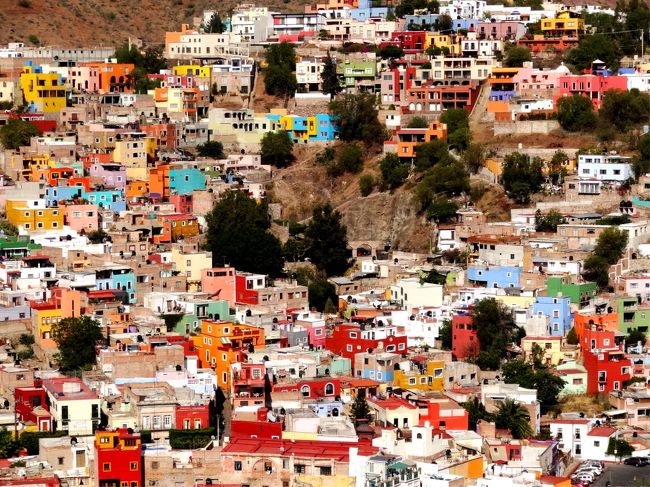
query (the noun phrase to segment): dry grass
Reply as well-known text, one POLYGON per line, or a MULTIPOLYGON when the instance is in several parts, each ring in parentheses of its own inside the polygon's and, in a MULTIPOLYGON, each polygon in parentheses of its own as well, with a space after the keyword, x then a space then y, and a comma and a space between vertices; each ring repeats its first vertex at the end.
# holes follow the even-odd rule
POLYGON ((567 396, 561 400, 559 405, 562 412, 583 412, 586 417, 593 417, 611 408, 607 400, 606 396, 587 395, 571 395, 567 396))

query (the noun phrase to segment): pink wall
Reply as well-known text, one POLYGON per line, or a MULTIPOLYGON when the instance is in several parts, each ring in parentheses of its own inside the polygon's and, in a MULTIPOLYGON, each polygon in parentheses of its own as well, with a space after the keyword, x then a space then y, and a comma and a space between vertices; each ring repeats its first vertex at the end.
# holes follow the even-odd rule
POLYGON ((202 291, 209 294, 218 299, 227 300, 231 308, 235 303, 235 268, 231 267, 223 267, 219 268, 202 269, 202 291))
POLYGON ((64 220, 66 225, 78 232, 83 230, 87 233, 98 229, 98 211, 96 206, 91 204, 86 204, 84 205, 70 205, 65 207, 64 212, 64 220))

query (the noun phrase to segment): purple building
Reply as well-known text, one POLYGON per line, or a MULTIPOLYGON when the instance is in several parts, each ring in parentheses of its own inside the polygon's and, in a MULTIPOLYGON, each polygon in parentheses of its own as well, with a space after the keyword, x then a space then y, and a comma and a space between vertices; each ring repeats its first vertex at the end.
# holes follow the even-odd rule
POLYGON ((91 164, 89 173, 94 183, 103 185, 105 189, 113 189, 124 190, 126 183, 126 167, 117 163, 96 163, 91 164))

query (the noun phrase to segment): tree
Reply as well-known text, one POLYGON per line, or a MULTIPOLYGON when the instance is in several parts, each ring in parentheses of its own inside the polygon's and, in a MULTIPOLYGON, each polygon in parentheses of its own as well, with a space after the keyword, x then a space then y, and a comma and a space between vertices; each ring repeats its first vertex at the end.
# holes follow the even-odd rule
POLYGON ((380 163, 380 169, 382 176, 382 185, 392 190, 397 188, 402 185, 408 176, 409 172, 409 168, 408 164, 403 162, 396 154, 389 153, 384 157, 380 163))
POLYGON ((460 196, 461 193, 469 191, 469 176, 461 163, 455 161, 447 163, 438 164, 429 170, 416 188, 415 196, 420 205, 421 210, 426 210, 432 202, 436 200, 438 195, 443 194, 449 197, 460 196))
POLYGON ((597 119, 593 109, 593 105, 590 99, 578 94, 568 97, 561 97, 558 101, 558 122, 563 129, 572 132, 576 132, 595 127, 597 119))
POLYGON ((629 332, 625 339, 626 346, 633 346, 640 342, 643 347, 646 342, 647 338, 645 333, 637 329, 634 329, 629 331, 629 332))
POLYGON ((596 255, 590 255, 584 262, 582 276, 586 281, 595 282, 599 288, 604 289, 609 285, 609 265, 606 259, 596 255))
POLYGON ((576 70, 581 71, 591 67, 592 62, 598 59, 604 62, 609 69, 614 70, 618 68, 619 62, 621 57, 621 53, 617 43, 613 41, 611 36, 600 34, 593 34, 586 36, 580 40, 578 46, 568 51, 565 58, 566 62, 574 66, 576 70))
POLYGON ((537 345, 537 355, 533 357, 534 367, 529 363, 522 360, 512 360, 506 363, 502 367, 504 382, 512 384, 518 384, 523 387, 537 390, 537 397, 543 407, 547 408, 555 405, 559 394, 565 384, 564 380, 554 375, 542 364, 543 350, 537 345))
POLYGON ((35 343, 35 339, 33 335, 27 334, 25 333, 20 335, 19 339, 19 343, 24 346, 30 346, 34 344, 35 343))
POLYGON ((452 161, 447 144, 443 141, 439 139, 435 139, 429 142, 426 142, 416 146, 416 157, 415 166, 416 170, 422 172, 438 164, 443 163, 443 164, 452 162, 452 161))
POLYGON ((305 237, 308 247, 308 254, 314 264, 328 276, 341 275, 347 270, 350 265, 347 244, 347 227, 341 223, 341 214, 332 208, 331 204, 327 202, 314 208, 312 218, 305 231, 305 237))
POLYGON ((458 210, 458 206, 455 202, 443 197, 436 197, 429 205, 427 209, 427 218, 443 224, 453 222, 456 218, 456 214, 458 210))
POLYGON ((0 142, 5 149, 16 150, 23 146, 29 145, 31 138, 42 134, 36 126, 29 122, 16 118, 10 118, 0 129, 0 142))
POLYGON ((307 245, 303 238, 294 237, 290 237, 285 243, 282 247, 282 255, 285 260, 289 262, 298 262, 303 260, 306 255, 308 250, 307 245))
POLYGON ((467 169, 470 173, 475 174, 479 172, 485 161, 485 147, 478 143, 471 143, 468 147, 464 152, 462 156, 463 161, 467 169))
POLYGON ((437 30, 442 33, 449 33, 453 32, 452 20, 450 16, 446 14, 438 15, 437 21, 436 19, 437 30))
POLYGON ((15 456, 18 452, 18 444, 12 433, 7 430, 5 426, 0 429, 0 458, 10 458, 15 456))
POLYGON ((370 420, 372 417, 371 412, 364 394, 359 391, 356 395, 350 409, 350 418, 354 421, 362 419, 370 420))
POLYGON ((447 350, 452 350, 452 333, 453 335, 452 326, 452 321, 449 319, 445 319, 440 327, 439 333, 439 337, 441 344, 442 349, 447 350))
POLYGON ((477 431, 478 424, 481 420, 490 422, 494 420, 493 415, 487 412, 484 405, 481 402, 478 397, 474 396, 468 401, 459 404, 468 412, 468 426, 473 431, 477 431))
POLYGON ((93 319, 88 314, 81 317, 64 318, 52 326, 52 338, 56 342, 58 349, 55 359, 62 371, 74 371, 88 367, 95 363, 96 359, 96 352, 95 348, 103 338, 99 322, 93 319))
POLYGON ((265 90, 267 94, 284 99, 286 105, 290 97, 294 95, 297 89, 297 81, 294 73, 285 65, 270 65, 264 72, 264 78, 265 90))
POLYGON ((225 29, 225 25, 222 20, 218 12, 215 12, 211 17, 208 23, 204 28, 204 33, 215 33, 219 34, 223 33, 225 29))
POLYGON ((477 331, 477 337, 479 342, 480 352, 476 363, 483 369, 494 370, 498 369, 502 359, 504 351, 510 343, 520 341, 523 331, 515 324, 511 310, 501 303, 492 298, 480 300, 472 309, 472 324, 477 331))
POLYGON ((570 345, 578 345, 579 343, 579 338, 576 331, 575 327, 572 327, 569 331, 566 336, 566 343, 570 345))
POLYGON ((308 300, 310 309, 315 309, 320 312, 324 312, 328 300, 334 302, 338 302, 338 298, 335 286, 327 280, 322 279, 320 280, 316 280, 309 284, 308 289, 308 300))
POLYGON ((204 143, 197 145, 197 151, 199 156, 214 159, 224 159, 225 157, 223 149, 223 143, 216 141, 208 141, 204 143))
POLYGON ((504 160, 504 164, 501 178, 501 182, 504 188, 513 199, 519 203, 526 203, 530 200, 530 195, 539 191, 544 180, 542 172, 542 162, 536 157, 532 162, 527 155, 516 152, 507 155, 504 160))
POLYGON ((401 47, 393 45, 388 44, 383 47, 379 50, 379 56, 383 59, 399 59, 404 55, 404 51, 401 47))
POLYGON ((322 90, 323 93, 329 95, 331 100, 340 93, 342 89, 337 72, 336 65, 329 52, 324 62, 323 71, 321 72, 322 90))
POLYGON ((447 139, 450 147, 454 148, 460 151, 464 151, 469 145, 470 140, 469 123, 469 113, 466 109, 459 108, 445 110, 440 117, 440 122, 447 124, 447 131, 448 135, 447 139))
POLYGON ((385 139, 386 133, 383 125, 379 122, 375 96, 369 93, 362 93, 360 94, 344 94, 330 103, 330 110, 333 115, 337 117, 339 129, 339 138, 344 141, 350 141, 357 140, 372 144, 382 143, 385 139))
POLYGON ((361 195, 365 197, 371 194, 374 188, 375 184, 375 180, 373 176, 369 174, 364 174, 366 175, 361 176, 359 180, 359 187, 361 195))
POLYGON ((594 250, 594 254, 605 259, 608 264, 612 265, 618 262, 623 254, 628 242, 628 233, 615 227, 609 227, 602 232, 599 236, 594 250))
POLYGON ((282 275, 283 264, 280 241, 268 232, 270 221, 266 201, 258 204, 245 193, 237 191, 228 191, 206 216, 207 228, 207 248, 212 252, 213 266, 220 266, 226 263, 243 272, 254 272, 266 274, 275 277, 282 275))
POLYGON ((534 434, 529 423, 530 419, 530 415, 525 407, 512 399, 508 398, 498 405, 495 416, 496 428, 510 430, 513 438, 518 439, 528 438, 534 434))
POLYGON ((614 126, 621 132, 625 132, 647 121, 650 116, 650 96, 646 93, 641 93, 637 88, 629 91, 615 90, 609 90, 605 93, 601 107, 599 111, 599 115, 605 122, 614 126))
POLYGON ((640 137, 637 147, 641 157, 644 160, 650 160, 650 133, 647 133, 640 137))
POLYGON ((549 232, 556 233, 558 225, 566 223, 566 219, 556 210, 551 210, 545 215, 538 209, 535 215, 535 230, 538 232, 549 232))
POLYGON ((268 66, 274 65, 279 66, 287 66, 290 71, 294 71, 296 63, 296 53, 293 44, 286 42, 275 44, 271 44, 265 51, 265 61, 268 66))
POLYGON ((111 239, 110 238, 109 235, 101 228, 97 230, 89 232, 86 237, 91 244, 99 244, 111 239))
POLYGON ((566 175, 565 162, 567 162, 569 158, 567 154, 563 151, 558 149, 554 154, 549 163, 548 168, 548 175, 551 180, 552 184, 560 184, 564 179, 566 175))
POLYGON ((287 131, 281 130, 277 132, 266 132, 262 138, 261 143, 261 159, 264 164, 269 164, 279 168, 283 168, 288 166, 294 161, 293 150, 293 142, 287 131))
POLYGON ((608 447, 606 452, 608 455, 612 455, 616 456, 620 458, 624 457, 631 456, 635 450, 633 446, 623 439, 609 438, 608 447))
POLYGON ((8 221, 6 220, 0 220, 0 235, 5 237, 10 236, 17 236, 19 232, 17 227, 8 221))
POLYGON ((415 10, 425 9, 432 13, 437 13, 439 9, 439 4, 437 0, 430 1, 424 0, 403 0, 396 6, 395 11, 395 15, 402 18, 407 15, 413 14, 415 10))
POLYGON ((409 122, 407 126, 407 128, 428 128, 429 124, 428 120, 424 117, 417 116, 412 118, 409 122))
POLYGON ((528 48, 521 46, 514 46, 506 51, 505 64, 508 67, 523 67, 524 63, 532 60, 531 52, 528 48))
POLYGON ((357 173, 363 168, 362 150, 357 144, 345 144, 342 149, 338 161, 338 165, 344 172, 357 173))

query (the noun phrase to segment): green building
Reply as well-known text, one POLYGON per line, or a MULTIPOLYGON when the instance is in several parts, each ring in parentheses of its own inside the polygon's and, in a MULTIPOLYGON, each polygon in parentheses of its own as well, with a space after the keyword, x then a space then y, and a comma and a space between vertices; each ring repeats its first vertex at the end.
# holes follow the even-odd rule
POLYGON ((337 65, 337 72, 343 79, 343 83, 345 87, 355 87, 359 81, 371 81, 374 83, 377 71, 377 65, 374 60, 354 61, 347 59, 337 65))
POLYGON ((10 236, 0 238, 0 257, 7 259, 12 259, 26 257, 34 250, 38 250, 43 247, 39 244, 32 243, 27 236, 10 236))
POLYGON ((619 328, 621 332, 628 333, 632 330, 636 329, 642 332, 647 333, 650 328, 650 308, 646 306, 641 306, 636 297, 625 297, 621 298, 618 298, 616 303, 619 320, 619 328))
POLYGON ((230 321, 234 320, 234 316, 230 316, 229 302, 225 300, 190 299, 185 302, 190 305, 186 307, 192 311, 182 314, 175 315, 171 314, 163 315, 167 323, 168 331, 186 335, 193 333, 195 329, 200 328, 201 320, 219 320, 230 321))
POLYGON ((570 275, 560 277, 549 277, 547 280, 547 296, 557 297, 561 292, 561 296, 568 296, 573 304, 578 304, 580 308, 587 306, 592 298, 596 296, 597 292, 597 284, 592 282, 578 283, 573 283, 570 275))

